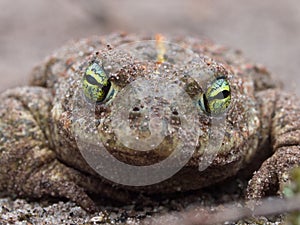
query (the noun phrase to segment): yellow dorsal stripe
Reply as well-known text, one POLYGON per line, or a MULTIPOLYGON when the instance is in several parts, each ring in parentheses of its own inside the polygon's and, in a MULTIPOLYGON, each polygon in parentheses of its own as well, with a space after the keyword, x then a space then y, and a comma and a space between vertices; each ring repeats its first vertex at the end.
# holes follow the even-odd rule
POLYGON ((166 49, 164 43, 164 36, 160 34, 156 34, 155 39, 156 39, 156 43, 157 59, 157 63, 163 63, 165 60, 164 56, 166 52, 166 49))

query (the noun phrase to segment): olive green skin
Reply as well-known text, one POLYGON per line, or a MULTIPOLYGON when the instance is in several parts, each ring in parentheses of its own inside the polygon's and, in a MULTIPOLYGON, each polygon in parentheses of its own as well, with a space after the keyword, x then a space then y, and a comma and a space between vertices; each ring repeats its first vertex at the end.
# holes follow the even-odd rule
MULTIPOLYGON (((209 167, 199 173, 199 160, 205 160, 203 152, 208 140, 207 131, 210 126, 211 116, 199 111, 200 117, 196 125, 202 132, 195 152, 185 167, 168 180, 150 186, 140 187, 132 187, 113 184, 100 176, 88 165, 79 151, 72 131, 73 123, 74 90, 80 87, 86 68, 95 60, 101 61, 106 57, 111 64, 110 76, 117 90, 121 90, 136 78, 151 79, 151 75, 157 68, 155 61, 138 61, 115 50, 118 46, 137 41, 154 39, 154 36, 130 35, 121 33, 86 39, 69 43, 60 49, 33 70, 30 86, 15 88, 1 93, 0 120, 0 190, 13 194, 32 197, 54 196, 68 198, 89 211, 95 210, 95 204, 87 194, 92 193, 116 198, 121 201, 128 202, 132 195, 137 192, 146 194, 193 190, 208 186, 232 176, 250 164, 254 164, 258 170, 249 182, 246 197, 250 199, 261 198, 279 183, 280 187, 289 180, 288 170, 300 164, 300 126, 299 117, 300 113, 299 100, 295 96, 285 93, 273 82, 269 73, 264 67, 252 63, 243 58, 242 53, 212 43, 189 37, 174 37, 169 39, 166 35, 166 40, 192 50, 200 56, 197 63, 188 62, 183 58, 176 59, 172 64, 166 62, 160 65, 161 76, 169 80, 178 81, 192 99, 196 99, 200 92, 204 92, 212 81, 211 79, 195 86, 191 79, 182 76, 189 73, 208 73, 215 77, 224 76, 230 84, 231 92, 231 102, 226 112, 225 126, 220 126, 220 132, 225 134, 221 148, 209 167), (253 160, 267 155, 272 155, 259 167, 253 160), (164 69, 165 64, 168 70, 164 69)), ((171 136, 154 150, 146 153, 134 152, 120 144, 116 139, 110 123, 111 109, 114 105, 114 98, 107 104, 100 104, 97 110, 101 121, 97 129, 103 143, 115 157, 123 162, 138 165, 149 165, 167 157, 176 145, 176 137, 171 136)), ((90 117, 82 114, 82 126, 88 129, 93 122, 90 117)), ((133 122, 139 124, 136 114, 133 122)), ((76 99, 83 102, 87 99, 76 99)), ((179 119, 173 114, 173 119, 179 119)), ((164 107, 169 107, 168 102, 164 107)), ((140 110, 139 115, 144 113, 140 110)))

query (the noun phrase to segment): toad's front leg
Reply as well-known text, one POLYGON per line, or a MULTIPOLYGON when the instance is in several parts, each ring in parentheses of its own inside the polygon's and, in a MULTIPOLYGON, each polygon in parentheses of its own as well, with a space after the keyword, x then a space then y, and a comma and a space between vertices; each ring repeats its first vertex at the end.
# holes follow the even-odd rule
POLYGON ((90 211, 95 210, 95 205, 85 191, 98 192, 101 187, 98 182, 90 177, 63 164, 57 160, 54 152, 49 146, 48 141, 51 136, 48 127, 52 96, 46 89, 35 87, 25 87, 8 90, 0 95, 0 191, 5 191, 8 193, 23 196, 37 198, 48 196, 65 197, 77 203, 77 204, 90 211))
POLYGON ((262 164, 261 168, 256 172, 250 181, 247 190, 247 199, 258 199, 266 195, 275 188, 279 189, 279 194, 282 194, 283 187, 289 180, 289 174, 291 169, 300 166, 300 110, 299 99, 295 96, 284 93, 280 93, 273 91, 266 91, 259 94, 262 105, 262 112, 267 119, 267 114, 271 115, 269 119, 269 124, 265 127, 269 127, 268 131, 274 154, 262 164), (269 96, 274 101, 263 100, 264 96, 269 96))

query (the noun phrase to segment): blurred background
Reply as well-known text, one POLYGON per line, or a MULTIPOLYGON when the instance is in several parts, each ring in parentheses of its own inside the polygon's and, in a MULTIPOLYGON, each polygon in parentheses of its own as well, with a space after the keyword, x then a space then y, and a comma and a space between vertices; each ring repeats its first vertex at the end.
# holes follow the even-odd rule
POLYGON ((85 1, 81 0, 53 0, 49 1, 33 0, 0 0, 0 72, 1 78, 0 91, 17 85, 26 84, 31 68, 68 40, 95 35, 105 34, 112 31, 121 31, 136 32, 140 31, 165 32, 199 35, 199 37, 207 37, 217 42, 243 50, 246 56, 256 62, 264 64, 273 72, 276 77, 284 83, 285 89, 292 91, 300 96, 300 2, 296 0, 221 0, 153 0, 149 1, 129 0, 91 0, 85 1))

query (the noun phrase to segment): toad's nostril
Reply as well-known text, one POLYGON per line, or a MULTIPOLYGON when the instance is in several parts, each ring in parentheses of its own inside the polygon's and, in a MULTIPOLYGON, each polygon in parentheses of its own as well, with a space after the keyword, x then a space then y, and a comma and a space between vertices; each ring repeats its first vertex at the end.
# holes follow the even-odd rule
POLYGON ((172 113, 173 115, 178 116, 179 114, 177 110, 173 110, 172 113))
POLYGON ((138 107, 134 107, 133 110, 133 112, 139 112, 140 110, 140 108, 138 107))

